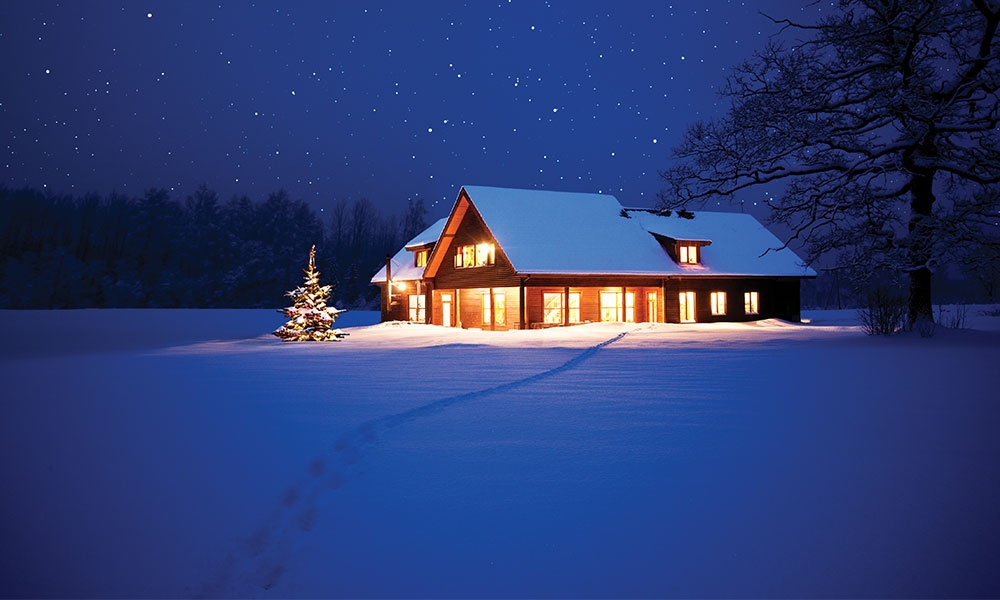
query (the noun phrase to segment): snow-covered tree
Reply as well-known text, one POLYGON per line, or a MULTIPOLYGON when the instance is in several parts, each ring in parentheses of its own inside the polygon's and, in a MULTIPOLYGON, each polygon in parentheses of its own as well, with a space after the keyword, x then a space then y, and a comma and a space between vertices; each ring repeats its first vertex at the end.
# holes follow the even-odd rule
POLYGON ((679 161, 660 174, 668 185, 661 195, 661 208, 676 208, 774 184, 784 184, 784 193, 765 202, 773 209, 773 220, 791 229, 793 238, 806 242, 810 260, 827 253, 840 257, 857 271, 904 273, 909 279, 909 323, 932 321, 931 277, 936 266, 956 259, 956 250, 1000 232, 1000 19, 998 0, 838 0, 832 13, 814 24, 775 19, 784 29, 763 51, 735 69, 722 93, 732 104, 724 118, 692 125, 674 152, 679 161))
POLYGON ((305 271, 304 285, 286 293, 293 302, 293 306, 278 310, 290 318, 285 325, 272 333, 285 341, 339 341, 348 334, 332 326, 339 314, 347 311, 326 306, 331 294, 331 285, 321 286, 319 282, 319 273, 315 266, 315 246, 311 247, 308 267, 305 271))

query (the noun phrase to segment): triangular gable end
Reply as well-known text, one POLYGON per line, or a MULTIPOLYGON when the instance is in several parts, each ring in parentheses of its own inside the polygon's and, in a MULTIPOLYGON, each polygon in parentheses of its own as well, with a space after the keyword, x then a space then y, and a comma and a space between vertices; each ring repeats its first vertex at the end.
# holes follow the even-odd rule
POLYGON ((458 198, 448 218, 440 236, 429 257, 427 266, 424 272, 424 277, 428 279, 436 277, 445 261, 452 260, 455 254, 454 245, 455 238, 463 227, 467 225, 469 219, 473 219, 472 227, 481 227, 488 239, 478 239, 477 242, 487 242, 495 245, 495 259, 497 264, 506 264, 511 270, 515 270, 510 260, 474 204, 464 187, 460 190, 458 198))

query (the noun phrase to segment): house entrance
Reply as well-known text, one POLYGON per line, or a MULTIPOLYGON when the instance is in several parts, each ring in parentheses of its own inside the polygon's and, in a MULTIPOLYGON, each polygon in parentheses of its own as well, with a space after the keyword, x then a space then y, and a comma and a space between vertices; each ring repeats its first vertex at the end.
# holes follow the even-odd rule
POLYGON ((452 327, 452 309, 453 295, 450 293, 442 293, 441 296, 442 318, 442 325, 446 327, 452 327))

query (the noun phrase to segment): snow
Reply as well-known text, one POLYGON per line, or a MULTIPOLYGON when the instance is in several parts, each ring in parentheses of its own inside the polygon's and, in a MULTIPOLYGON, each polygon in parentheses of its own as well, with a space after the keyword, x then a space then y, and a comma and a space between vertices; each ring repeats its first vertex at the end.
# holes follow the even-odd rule
POLYGON ((783 243, 750 214, 697 211, 693 219, 681 218, 675 214, 669 217, 642 212, 630 212, 631 216, 647 231, 680 240, 711 240, 711 245, 701 249, 701 270, 686 269, 683 265, 676 265, 677 272, 687 272, 691 275, 729 275, 816 276, 816 271, 804 265, 800 258, 788 248, 782 248, 783 243))
POLYGON ((375 324, 377 313, 345 312, 336 323, 351 334, 343 343, 283 343, 269 333, 284 320, 273 310, 155 310, 0 311, 3 400, 0 404, 1 578, 4 596, 111 597, 346 597, 998 596, 1000 585, 994 571, 1000 557, 1000 440, 995 368, 1000 360, 1000 320, 971 307, 968 330, 938 329, 934 336, 865 337, 852 311, 804 313, 807 325, 768 321, 745 324, 595 324, 535 331, 487 332, 397 323, 375 324))
MULTIPOLYGON (((391 276, 394 281, 414 281, 422 278, 425 267, 419 267, 415 266, 414 254, 406 248, 417 246, 424 246, 436 242, 448 218, 442 218, 417 235, 393 256, 391 260, 391 276)), ((383 283, 386 279, 386 270, 384 265, 371 279, 371 283, 383 283)))
MULTIPOLYGON (((629 211, 630 218, 621 217, 623 207, 613 195, 603 194, 516 189, 481 186, 463 186, 465 191, 482 217, 487 227, 517 272, 523 274, 605 274, 671 276, 754 276, 811 277, 817 274, 788 248, 778 250, 784 244, 751 215, 698 211, 693 219, 660 216, 640 211, 629 211), (702 265, 677 265, 651 233, 689 241, 711 241, 711 245, 702 249, 702 265)), ((413 255, 404 248, 393 257, 392 274, 394 280, 417 280, 423 275, 423 268, 413 267, 413 255)), ((407 246, 424 244, 439 237, 446 223, 442 219, 417 236, 407 246)), ((373 283, 386 281, 384 267, 371 279, 373 283)))

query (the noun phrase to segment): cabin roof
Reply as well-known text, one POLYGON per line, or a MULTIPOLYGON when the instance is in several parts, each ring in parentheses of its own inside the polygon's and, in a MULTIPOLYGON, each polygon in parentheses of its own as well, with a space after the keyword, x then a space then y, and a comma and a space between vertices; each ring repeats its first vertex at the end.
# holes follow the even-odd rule
MULTIPOLYGON (((425 267, 416 267, 413 254, 409 249, 425 247, 434 243, 439 237, 448 218, 442 218, 417 235, 412 239, 391 258, 392 277, 394 281, 414 281, 422 278, 425 267)), ((384 264, 380 269, 371 279, 371 283, 384 283, 386 279, 386 268, 384 264)))
POLYGON ((697 211, 691 219, 683 218, 676 215, 666 216, 642 212, 630 213, 630 217, 645 231, 678 240, 687 241, 706 240, 711 242, 711 246, 701 252, 701 265, 689 267, 674 265, 681 273, 699 267, 708 275, 802 276, 811 277, 817 275, 814 270, 805 266, 800 258, 790 249, 782 247, 784 243, 750 214, 703 211, 697 211))
MULTIPOLYGON (((464 194, 479 213, 490 233, 519 274, 577 275, 732 276, 770 276, 811 277, 817 274, 789 249, 781 249, 782 242, 749 214, 697 211, 692 218, 662 215, 640 210, 625 211, 615 196, 604 194, 515 189, 479 186, 464 186, 459 196, 460 203, 464 194), (654 234, 661 237, 712 245, 701 252, 701 262, 696 265, 680 265, 671 258, 654 234)), ((413 266, 412 255, 404 248, 392 259, 393 280, 420 279, 425 269, 413 266)), ((408 243, 407 247, 424 245, 427 240, 439 239, 448 221, 443 218, 408 243)), ((384 266, 372 279, 372 283, 385 282, 384 266)))

